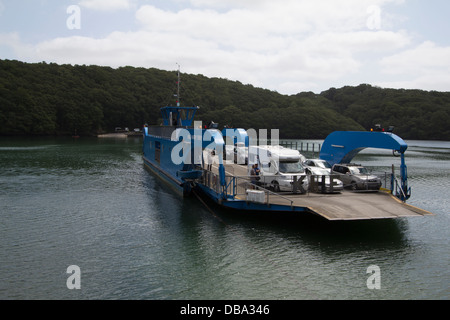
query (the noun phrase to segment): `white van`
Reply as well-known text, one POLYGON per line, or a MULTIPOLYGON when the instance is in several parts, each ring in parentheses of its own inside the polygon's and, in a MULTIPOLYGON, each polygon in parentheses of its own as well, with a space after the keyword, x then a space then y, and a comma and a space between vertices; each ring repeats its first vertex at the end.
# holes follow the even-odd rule
POLYGON ((247 165, 248 163, 248 147, 246 147, 244 143, 240 142, 239 142, 234 145, 227 145, 227 143, 224 147, 225 152, 224 154, 227 165, 228 164, 236 163, 237 164, 243 164, 247 165))
POLYGON ((302 165, 302 160, 305 158, 296 150, 288 149, 281 146, 251 146, 249 149, 248 174, 250 175, 252 165, 256 163, 260 171, 260 177, 259 184, 265 187, 271 187, 275 192, 284 191, 298 193, 305 193, 308 189, 308 179, 305 171, 302 165))

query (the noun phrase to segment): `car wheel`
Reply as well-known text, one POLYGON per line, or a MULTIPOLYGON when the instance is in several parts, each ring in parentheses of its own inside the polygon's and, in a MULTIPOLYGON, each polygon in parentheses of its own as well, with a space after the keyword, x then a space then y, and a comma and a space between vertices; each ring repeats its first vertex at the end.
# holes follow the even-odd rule
POLYGON ((357 190, 357 187, 356 182, 352 181, 354 182, 351 182, 351 188, 353 191, 357 190))
POLYGON ((276 192, 280 192, 280 187, 278 182, 277 181, 273 181, 272 183, 272 187, 275 193, 276 192))

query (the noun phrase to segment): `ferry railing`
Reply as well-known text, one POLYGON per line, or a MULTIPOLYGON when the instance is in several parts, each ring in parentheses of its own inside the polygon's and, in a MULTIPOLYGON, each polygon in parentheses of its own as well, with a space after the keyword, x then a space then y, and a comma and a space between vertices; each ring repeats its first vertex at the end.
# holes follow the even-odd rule
POLYGON ((372 174, 380 178, 382 184, 381 188, 382 188, 393 191, 391 190, 393 190, 392 178, 394 177, 395 178, 393 174, 389 172, 383 172, 379 173, 374 173, 372 174))
MULTIPOLYGON (((377 181, 377 177, 381 183, 381 188, 393 192, 394 188, 394 182, 393 178, 395 178, 393 174, 389 172, 371 172, 370 174, 364 175, 358 175, 358 179, 354 179, 355 182, 357 182, 357 190, 364 191, 375 190, 374 186, 378 186, 377 181)), ((344 188, 351 188, 356 189, 356 184, 348 183, 348 179, 343 179, 339 179, 344 182, 344 188)), ((341 177, 339 174, 337 177, 341 177)))
POLYGON ((275 198, 283 202, 286 201, 291 206, 293 205, 294 201, 288 198, 268 189, 264 188, 261 184, 257 183, 251 181, 250 177, 246 176, 235 176, 231 177, 234 182, 234 197, 243 198, 248 201, 252 201, 251 195, 252 191, 262 191, 264 194, 264 201, 256 201, 267 205, 270 204, 271 199, 275 198))
POLYGON ((392 193, 398 198, 404 202, 406 202, 406 200, 410 198, 411 194, 410 191, 410 187, 407 191, 405 195, 405 191, 402 187, 401 181, 400 183, 395 175, 392 175, 392 182, 393 186, 392 193), (395 189, 395 193, 394 191, 395 189))
MULTIPOLYGON (((267 190, 272 189, 276 195, 279 192, 300 194, 319 193, 333 193, 341 191, 344 188, 349 188, 352 186, 350 183, 339 186, 340 175, 335 174, 325 175, 317 175, 309 174, 307 175, 293 176, 289 178, 285 178, 285 182, 289 183, 290 187, 283 186, 285 187, 278 190, 277 180, 280 176, 276 175, 270 176, 260 176, 260 180, 251 182, 252 178, 248 176, 235 176, 240 180, 244 180, 251 185, 255 185, 267 190)), ((375 176, 381 179, 381 187, 392 192, 395 190, 395 179, 393 179, 393 174, 388 172, 383 172, 381 173, 371 173, 370 175, 362 176, 367 178, 375 176)), ((242 183, 236 183, 233 179, 227 182, 233 184, 232 188, 237 188, 238 190, 233 192, 229 191, 228 194, 245 194, 245 190, 241 190, 242 183)), ((374 190, 370 188, 376 181, 372 181, 363 185, 365 186, 358 190, 374 190)), ((231 186, 227 186, 227 190, 231 190, 231 186)))
POLYGON ((308 177, 308 186, 307 193, 336 193, 342 191, 343 187, 340 182, 338 175, 317 175, 309 174, 308 177))
MULTIPOLYGON (((228 194, 234 197, 248 199, 248 194, 250 190, 257 190, 264 191, 265 195, 265 199, 264 203, 269 204, 274 197, 279 200, 286 201, 291 205, 293 200, 286 196, 293 195, 304 195, 306 198, 311 193, 337 193, 343 190, 337 181, 337 175, 307 175, 295 176, 288 178, 285 177, 285 185, 280 190, 274 181, 281 176, 277 175, 270 176, 264 175, 266 176, 260 176, 260 180, 257 181, 248 176, 233 176, 227 185, 228 194)), ((263 202, 259 200, 258 202, 263 202)))
MULTIPOLYGON (((339 187, 335 181, 339 179, 339 175, 304 175, 302 180, 297 177, 291 177, 290 182, 292 186, 290 189, 276 190, 272 182, 279 176, 260 176, 260 180, 256 181, 249 176, 242 176, 226 175, 224 187, 220 185, 220 179, 218 174, 209 170, 205 170, 202 179, 202 183, 212 191, 216 193, 217 197, 225 199, 229 198, 253 201, 250 194, 252 190, 261 191, 264 193, 264 201, 260 198, 255 201, 268 205, 276 199, 276 203, 285 202, 292 206, 293 200, 286 196, 296 194, 300 194, 307 196, 311 193, 339 193, 343 188, 339 187), (295 183, 308 182, 304 184, 295 188, 295 183)), ((370 176, 376 176, 380 178, 381 182, 381 187, 389 191, 396 196, 402 199, 408 199, 400 183, 393 173, 385 172, 383 173, 371 173, 370 176)), ((357 191, 367 191, 372 190, 367 183, 364 188, 357 191)), ((344 188, 352 186, 349 184, 344 184, 344 188)))
POLYGON ((166 126, 149 126, 147 130, 148 130, 149 135, 156 136, 162 138, 171 139, 172 133, 177 129, 176 127, 166 126))
POLYGON ((404 191, 401 187, 401 185, 396 177, 394 177, 395 189, 395 194, 398 198, 399 194, 401 197, 401 199, 405 199, 407 198, 404 191))
MULTIPOLYGON (((369 178, 370 176, 373 178, 374 174, 366 175, 359 175, 356 177, 351 179, 345 178, 341 176, 340 179, 343 183, 343 187, 347 189, 351 189, 355 191, 369 191, 371 186, 376 184, 377 179, 370 179, 370 180, 374 180, 369 182, 369 178), (350 183, 349 180, 353 180, 350 183)), ((372 190, 375 189, 374 187, 372 190)))
MULTIPOLYGON (((266 204, 270 204, 270 200, 273 198, 275 198, 279 200, 286 201, 290 204, 291 207, 293 207, 293 200, 274 192, 257 185, 251 184, 254 186, 255 190, 263 191, 265 194, 265 202, 266 204)), ((248 194, 249 190, 248 192, 249 189, 247 189, 246 193, 248 194)))
POLYGON ((404 190, 402 186, 402 184, 393 172, 386 172, 382 173, 375 173, 372 175, 376 175, 382 180, 382 186, 380 187, 390 191, 390 193, 398 198, 404 202, 408 199, 410 198, 410 187, 408 190, 404 190))
POLYGON ((211 171, 205 170, 204 169, 203 174, 202 181, 203 185, 207 186, 208 188, 212 190, 218 194, 220 193, 220 182, 219 175, 211 171))
POLYGON ((315 158, 317 153, 317 155, 319 155, 322 147, 321 143, 313 142, 308 142, 289 140, 283 140, 278 143, 282 146, 290 149, 297 150, 301 153, 303 154, 307 154, 312 155, 313 158, 315 158))
POLYGON ((234 198, 250 201, 253 201, 250 194, 254 191, 262 191, 264 194, 264 200, 258 198, 255 202, 263 203, 267 205, 270 204, 271 199, 275 198, 282 201, 286 201, 291 207, 293 204, 293 200, 267 189, 260 185, 256 184, 251 181, 250 177, 246 176, 226 176, 227 183, 225 189, 225 194, 234 198))
POLYGON ((275 181, 281 177, 278 175, 269 176, 265 175, 266 176, 260 176, 257 181, 248 176, 234 176, 235 179, 230 181, 230 185, 227 188, 229 194, 236 195, 245 195, 247 189, 254 189, 267 190, 269 195, 277 195, 281 197, 280 192, 287 194, 304 194, 306 195, 311 192, 325 192, 330 193, 340 191, 337 183, 333 183, 338 176, 320 175, 310 175, 294 176, 289 178, 285 178, 283 185, 279 184, 275 181))
POLYGON ((179 126, 149 126, 147 130, 148 130, 148 134, 154 136, 167 139, 171 139, 172 137, 173 132, 178 129, 189 129, 193 127, 179 126))
MULTIPOLYGON (((321 193, 335 193, 339 192, 344 188, 349 188, 353 187, 350 183, 341 185, 339 181, 341 176, 337 174, 321 175, 307 174, 309 175, 292 176, 290 179, 285 177, 285 181, 289 183, 291 187, 286 187, 286 183, 285 184, 284 188, 279 189, 275 181, 281 177, 277 175, 269 176, 261 176, 259 180, 255 184, 267 189, 271 189, 277 192, 300 194, 321 193)), ((395 180, 393 180, 393 174, 388 172, 382 172, 378 173, 369 173, 371 174, 360 176, 371 182, 359 185, 359 190, 364 191, 374 190, 374 184, 379 187, 374 178, 368 179, 370 177, 377 176, 381 182, 381 188, 388 190, 392 193, 395 189, 395 180)), ((249 180, 252 178, 248 177, 246 178, 249 180)))
POLYGON ((225 176, 225 186, 222 187, 220 184, 220 178, 218 174, 214 172, 208 170, 204 170, 202 178, 201 183, 208 188, 216 193, 217 197, 218 197, 222 194, 224 198, 233 197, 236 195, 237 185, 236 180, 234 176, 225 176))
POLYGON ((274 190, 276 192, 280 192, 309 195, 311 193, 336 193, 342 191, 342 186, 338 178, 338 175, 323 175, 304 174, 300 175, 285 176, 275 175, 267 175, 261 176, 261 179, 256 183, 266 188, 274 190), (283 180, 280 181, 281 176, 283 180))

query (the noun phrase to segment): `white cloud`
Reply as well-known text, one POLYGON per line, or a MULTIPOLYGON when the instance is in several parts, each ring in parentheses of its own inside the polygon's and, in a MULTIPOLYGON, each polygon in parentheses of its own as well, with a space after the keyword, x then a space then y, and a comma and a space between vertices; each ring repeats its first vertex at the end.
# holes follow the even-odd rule
MULTIPOLYGON (((19 33, 15 32, 11 32, 13 33, 0 33, 0 47, 2 46, 6 47, 10 49, 16 53, 22 58, 33 56, 36 52, 34 46, 26 44, 21 41, 19 33)), ((34 58, 33 61, 35 61, 34 58)))
POLYGON ((431 41, 427 41, 414 48, 410 49, 382 59, 381 64, 385 73, 390 74, 405 74, 409 75, 431 73, 438 71, 443 71, 450 74, 450 47, 440 47, 431 41))
POLYGON ((380 64, 382 68, 382 72, 389 76, 393 76, 399 80, 383 82, 381 85, 386 87, 403 88, 421 88, 431 90, 450 91, 450 47, 441 47, 430 41, 426 41, 420 45, 390 56, 381 59, 380 64))
MULTIPOLYGON (((100 39, 84 36, 59 38, 47 40, 30 47, 21 44, 19 39, 10 42, 22 59, 37 61, 52 61, 60 63, 109 65, 115 67, 126 65, 152 67, 174 71, 177 62, 181 64, 183 72, 226 78, 285 93, 296 93, 302 91, 321 91, 349 76, 358 74, 366 70, 367 56, 375 57, 378 62, 383 55, 392 55, 410 44, 411 40, 406 31, 372 30, 367 28, 368 7, 375 5, 381 8, 386 4, 397 3, 399 0, 348 0, 344 1, 324 0, 313 1, 299 0, 287 0, 280 2, 265 0, 240 1, 190 0, 193 7, 175 11, 165 10, 149 5, 142 5, 135 13, 138 30, 130 32, 116 31, 100 39)), ((79 3, 94 9, 130 8, 131 1, 120 1, 83 0, 79 3)))
POLYGON ((273 1, 260 1, 258 6, 236 7, 224 12, 217 11, 210 8, 186 9, 176 12, 162 10, 150 5, 141 6, 136 15, 144 27, 167 32, 198 33, 198 36, 206 36, 219 40, 226 36, 233 38, 241 36, 292 35, 302 35, 330 31, 335 32, 366 29, 368 15, 367 10, 368 4, 374 1, 349 0, 345 1, 345 5, 329 0, 315 1, 292 1, 286 0, 281 3, 273 1))
POLYGON ((450 92, 450 74, 441 73, 434 75, 430 74, 426 74, 418 75, 412 78, 403 77, 403 80, 380 81, 372 84, 379 86, 383 88, 406 89, 418 89, 422 90, 433 91, 450 92))
MULTIPOLYGON (((195 64, 187 68, 208 75, 219 74, 224 77, 267 87, 284 92, 288 88, 298 86, 293 92, 317 88, 317 81, 334 80, 345 75, 357 72, 362 65, 356 56, 361 53, 386 52, 391 53, 411 42, 406 33, 379 30, 375 31, 368 30, 366 21, 368 17, 366 8, 375 1, 348 0, 343 5, 330 0, 323 0, 318 2, 304 1, 284 1, 282 5, 273 1, 259 1, 257 7, 254 0, 239 7, 221 12, 210 9, 221 6, 221 2, 208 1, 209 6, 205 8, 186 9, 176 12, 162 10, 150 5, 143 6, 135 13, 144 30, 160 33, 170 37, 183 39, 179 49, 184 52, 184 57, 195 64), (196 44, 199 39, 211 43, 207 50, 196 44), (281 82, 276 86, 275 79, 281 82), (307 82, 308 88, 302 87, 307 82)), ((191 1, 198 6, 206 2, 202 0, 191 1)), ((381 4, 386 1, 377 1, 381 4)))
POLYGON ((131 0, 83 0, 79 2, 79 5, 86 8, 94 10, 103 11, 111 11, 129 9, 131 6, 131 0))

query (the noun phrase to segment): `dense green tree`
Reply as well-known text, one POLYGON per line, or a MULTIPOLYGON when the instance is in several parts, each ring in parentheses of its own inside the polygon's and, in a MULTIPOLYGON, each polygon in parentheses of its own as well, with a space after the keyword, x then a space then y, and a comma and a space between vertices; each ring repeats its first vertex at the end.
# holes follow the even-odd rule
POLYGON ((444 92, 398 89, 383 89, 364 84, 357 87, 344 87, 340 89, 333 88, 321 93, 322 96, 328 99, 333 103, 332 108, 345 116, 354 120, 363 126, 365 130, 369 130, 376 124, 380 124, 385 127, 394 126, 397 134, 406 139, 423 139, 446 140, 450 139, 449 131, 450 115, 450 92, 444 92))
MULTIPOLYGON (((221 124, 236 127, 259 129, 280 129, 280 138, 324 138, 330 133, 337 130, 368 130, 378 123, 386 127, 395 126, 395 132, 405 139, 429 139, 450 140, 450 92, 383 89, 366 84, 354 87, 332 88, 319 94, 304 92, 290 96, 225 79, 206 77, 202 75, 182 74, 180 85, 180 94, 182 105, 200 107, 196 120, 202 120, 205 124, 212 120, 221 124)), ((91 135, 111 131, 116 127, 140 127, 145 123, 156 125, 161 122, 160 107, 168 105, 175 105, 177 100, 177 73, 155 69, 137 68, 127 66, 115 69, 109 67, 48 64, 44 62, 33 64, 0 59, 0 135, 70 135, 74 134, 91 135)))

